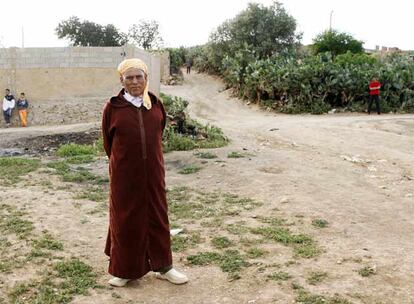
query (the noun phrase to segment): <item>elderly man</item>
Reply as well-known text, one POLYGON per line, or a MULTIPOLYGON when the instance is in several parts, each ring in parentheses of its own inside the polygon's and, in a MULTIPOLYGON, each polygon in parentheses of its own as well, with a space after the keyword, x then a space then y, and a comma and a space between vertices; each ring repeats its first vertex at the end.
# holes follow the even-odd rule
POLYGON ((121 287, 126 285, 128 281, 140 278, 150 271, 156 272, 156 277, 177 284, 183 284, 189 281, 187 277, 172 267, 172 259, 166 197, 164 163, 162 149, 162 135, 166 122, 166 114, 161 101, 153 94, 148 91, 148 74, 147 67, 144 62, 138 59, 127 59, 119 64, 118 70, 123 88, 118 95, 111 98, 104 107, 102 126, 104 148, 109 158, 110 190, 109 221, 109 228, 105 252, 110 257, 109 268, 109 273, 115 277, 108 281, 110 285, 121 287))

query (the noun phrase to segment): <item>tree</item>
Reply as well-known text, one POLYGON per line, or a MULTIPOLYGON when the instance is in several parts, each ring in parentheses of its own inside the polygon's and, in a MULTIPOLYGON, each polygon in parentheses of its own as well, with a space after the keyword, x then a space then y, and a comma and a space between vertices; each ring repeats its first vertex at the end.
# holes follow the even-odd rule
POLYGON ((86 20, 82 22, 77 16, 73 16, 68 19, 60 22, 55 30, 59 39, 69 39, 74 46, 120 46, 126 43, 127 39, 125 34, 117 30, 114 25, 110 24, 103 26, 86 20))
POLYGON ((328 30, 316 36, 313 41, 314 43, 312 48, 315 54, 326 52, 331 52, 333 56, 335 56, 349 52, 354 53, 363 53, 363 45, 362 41, 356 40, 352 35, 334 30, 328 30))
POLYGON ((225 22, 210 36, 211 43, 215 44, 223 51, 229 53, 226 55, 232 55, 247 48, 253 51, 255 55, 258 59, 264 59, 278 53, 285 52, 296 46, 301 36, 295 34, 296 26, 296 20, 286 12, 281 3, 275 2, 270 7, 266 7, 260 4, 254 3, 250 3, 247 9, 238 14, 235 18, 225 22))
POLYGON ((163 41, 159 31, 159 24, 155 21, 150 21, 140 20, 139 24, 135 24, 129 29, 128 36, 131 41, 146 50, 162 47, 163 41))

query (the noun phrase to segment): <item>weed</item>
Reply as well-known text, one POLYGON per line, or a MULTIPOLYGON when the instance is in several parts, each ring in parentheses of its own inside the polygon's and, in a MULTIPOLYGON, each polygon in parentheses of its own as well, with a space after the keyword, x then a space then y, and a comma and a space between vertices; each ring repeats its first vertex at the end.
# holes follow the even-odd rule
POLYGON ((201 170, 202 168, 195 165, 191 165, 187 166, 181 169, 178 173, 183 174, 192 174, 197 172, 201 170))
POLYGON ((237 195, 229 193, 223 193, 224 201, 227 204, 231 205, 235 205, 241 207, 245 210, 251 210, 262 205, 262 203, 254 201, 253 199, 240 197, 237 195))
POLYGON ((294 249, 295 255, 304 258, 312 258, 317 256, 321 254, 323 252, 322 251, 317 245, 312 242, 308 242, 310 243, 305 243, 298 245, 296 245, 294 249))
POLYGON ((294 247, 296 255, 301 257, 308 258, 314 257, 321 253, 321 250, 315 245, 313 240, 310 236, 303 234, 294 234, 289 230, 285 228, 281 227, 260 227, 251 229, 251 232, 257 234, 262 235, 266 238, 274 241, 279 242, 285 245, 290 245, 294 247))
POLYGON ((233 242, 226 237, 214 237, 211 241, 214 247, 220 249, 227 248, 234 245, 233 242))
POLYGON ((289 273, 281 271, 280 272, 276 272, 269 275, 267 277, 272 280, 279 281, 285 281, 289 280, 292 276, 289 273))
POLYGON ((199 233, 194 233, 192 234, 183 236, 177 235, 172 238, 172 243, 171 247, 174 252, 181 252, 185 250, 190 247, 193 247, 201 242, 201 237, 199 233))
POLYGON ((47 167, 54 169, 55 169, 57 174, 59 175, 63 175, 70 171, 70 166, 64 161, 54 161, 56 162, 51 162, 47 164, 47 167))
POLYGON ((36 240, 34 240, 33 245, 34 248, 37 249, 58 250, 63 250, 63 243, 55 239, 48 233, 43 233, 42 237, 40 239, 36 240))
POLYGON ((219 265, 223 272, 234 273, 234 272, 238 272, 242 267, 246 267, 249 265, 245 260, 240 254, 238 250, 226 250, 223 255, 219 265))
POLYGON ((308 279, 307 277, 307 282, 311 285, 316 285, 321 282, 328 277, 328 276, 327 272, 317 271, 316 272, 312 272, 310 273, 308 279))
POLYGON ((247 251, 247 255, 248 257, 253 259, 258 258, 263 256, 267 253, 266 251, 256 247, 252 248, 251 248, 247 251))
POLYGON ((71 164, 77 164, 90 163, 94 161, 95 161, 94 155, 90 154, 85 154, 87 155, 77 155, 66 158, 66 161, 71 164))
POLYGON ((17 157, 0 157, 0 178, 4 181, 4 185, 9 186, 16 183, 20 181, 20 177, 25 175, 36 170, 40 167, 40 161, 36 159, 23 158, 17 157))
POLYGON ((195 155, 195 156, 202 159, 213 159, 218 157, 214 154, 210 152, 197 152, 193 154, 195 155))
POLYGON ((96 202, 103 202, 107 200, 108 198, 108 193, 101 188, 99 187, 89 187, 89 188, 78 194, 75 198, 78 199, 85 199, 96 202))
POLYGON ((30 261, 34 258, 50 258, 52 253, 43 251, 41 249, 37 249, 33 248, 30 252, 27 257, 27 260, 30 261))
POLYGON ((312 225, 318 228, 326 228, 328 226, 329 222, 323 219, 315 219, 313 220, 312 221, 312 225))
POLYGON ((95 181, 97 177, 91 173, 86 169, 82 168, 79 168, 75 171, 68 172, 62 175, 62 180, 65 182, 71 182, 78 183, 91 182, 95 181))
POLYGON ((241 237, 239 240, 240 243, 245 246, 251 246, 263 243, 264 241, 263 239, 259 238, 253 238, 241 237))
POLYGON ((222 226, 224 222, 222 218, 216 217, 209 221, 203 221, 199 224, 203 227, 205 227, 210 228, 215 227, 217 228, 222 226))
POLYGON ((82 155, 91 155, 95 154, 96 149, 91 145, 81 145, 73 143, 69 143, 71 144, 67 144, 61 145, 57 151, 57 155, 63 157, 70 157, 82 155))
POLYGON ((34 228, 32 222, 29 221, 22 218, 25 213, 21 211, 16 210, 9 205, 3 204, 1 209, 4 212, 0 216, 0 230, 4 233, 13 233, 17 235, 21 239, 26 239, 30 235, 34 228))
POLYGON ((246 222, 242 221, 237 222, 232 224, 228 224, 226 227, 226 230, 230 233, 235 235, 239 235, 243 234, 248 233, 250 229, 246 226, 246 222))
POLYGON ((329 298, 319 295, 312 294, 304 290, 304 289, 300 287, 296 290, 298 290, 298 295, 295 300, 296 300, 296 303, 305 304, 352 304, 351 302, 346 299, 343 298, 338 295, 329 298))
POLYGON ((376 269, 374 267, 368 266, 366 266, 358 270, 358 273, 363 277, 368 277, 372 275, 376 274, 376 269))
POLYGON ((95 288, 99 287, 96 283, 96 275, 92 270, 92 268, 76 258, 71 260, 61 261, 54 265, 53 272, 44 274, 44 278, 40 281, 35 281, 20 284, 14 287, 9 296, 14 303, 40 303, 44 304, 61 303, 69 303, 75 295, 87 295, 88 288, 95 288), (58 279, 59 284, 52 279, 58 279))
POLYGON ((245 158, 246 156, 245 154, 238 152, 233 152, 235 151, 231 152, 226 156, 229 158, 245 158))
POLYGON ((221 255, 219 253, 215 252, 203 252, 192 255, 191 255, 187 257, 187 261, 192 265, 198 265, 202 266, 205 265, 209 265, 215 263, 221 259, 221 255))

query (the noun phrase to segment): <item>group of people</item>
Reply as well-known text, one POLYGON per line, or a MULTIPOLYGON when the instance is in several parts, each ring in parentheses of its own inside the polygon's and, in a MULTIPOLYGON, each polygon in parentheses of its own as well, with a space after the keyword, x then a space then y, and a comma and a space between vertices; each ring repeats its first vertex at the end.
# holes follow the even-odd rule
POLYGON ((17 103, 14 97, 11 93, 9 89, 5 89, 5 95, 4 97, 2 106, 4 119, 6 123, 6 127, 10 127, 13 110, 16 106, 18 111, 21 124, 22 128, 27 126, 27 110, 29 106, 28 100, 26 99, 25 94, 24 92, 20 93, 20 97, 18 98, 17 103))

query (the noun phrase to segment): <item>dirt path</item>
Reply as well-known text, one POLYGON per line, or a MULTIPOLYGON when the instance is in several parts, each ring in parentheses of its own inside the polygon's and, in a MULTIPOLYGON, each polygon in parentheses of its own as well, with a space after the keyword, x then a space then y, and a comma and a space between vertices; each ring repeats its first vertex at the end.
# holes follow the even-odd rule
MULTIPOLYGON (((190 116, 203 122, 218 125, 231 140, 230 146, 211 150, 218 156, 217 161, 212 160, 201 162, 191 152, 174 152, 166 155, 168 188, 184 186, 208 193, 216 191, 229 192, 263 202, 261 207, 226 218, 225 225, 213 227, 202 225, 195 219, 172 223, 188 230, 199 232, 204 242, 185 251, 174 253, 175 265, 187 273, 191 280, 189 284, 177 287, 157 280, 151 274, 123 289, 108 289, 92 291, 92 295, 75 298, 75 303, 294 303, 298 293, 291 283, 303 285, 309 292, 331 297, 336 293, 355 303, 394 303, 403 304, 414 303, 414 220, 412 216, 414 209, 414 115, 383 115, 379 116, 355 115, 290 116, 265 112, 231 97, 219 80, 200 74, 190 74, 182 86, 161 87, 163 92, 185 98, 189 101, 190 116), (226 274, 216 266, 189 266, 185 258, 202 250, 212 251, 209 242, 213 237, 225 233, 227 223, 238 223, 242 226, 259 225, 257 219, 270 215, 286 219, 291 230, 311 235, 324 252, 313 259, 294 259, 290 247, 267 243, 260 245, 268 254, 243 270, 239 280, 229 281, 226 274), (320 284, 313 285, 306 282, 311 271, 325 271, 329 277, 320 284), (276 282, 268 279, 269 269, 287 271, 292 278, 276 282), (179 169, 188 164, 200 165, 203 169, 196 174, 184 175, 178 173, 179 169), (377 274, 363 278, 356 272, 364 266, 371 266, 377 274), (311 224, 314 219, 324 219, 329 223, 327 228, 317 229, 311 224), (227 158, 230 152, 245 153, 246 158, 227 158)), ((87 212, 94 208, 94 203, 86 200, 76 201, 58 180, 42 173, 28 180, 51 181, 54 190, 45 190, 39 182, 22 189, 0 187, 0 202, 26 208, 39 231, 48 229, 64 242, 67 254, 84 258, 97 270, 99 283, 105 285, 109 277, 106 273, 107 260, 102 253, 107 226, 107 216, 87 212)), ((37 128, 0 130, 0 141, 7 136, 21 136, 58 131, 57 127, 41 127, 37 128)), ((107 166, 105 158, 90 166, 95 173, 106 174, 107 166)), ((63 131, 93 127, 81 125, 60 127, 63 131)), ((23 279, 18 275, 13 275, 12 283, 23 279)), ((5 278, 0 275, 0 284, 6 284, 5 278)), ((234 240, 241 243, 242 237, 234 240)))

